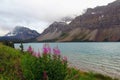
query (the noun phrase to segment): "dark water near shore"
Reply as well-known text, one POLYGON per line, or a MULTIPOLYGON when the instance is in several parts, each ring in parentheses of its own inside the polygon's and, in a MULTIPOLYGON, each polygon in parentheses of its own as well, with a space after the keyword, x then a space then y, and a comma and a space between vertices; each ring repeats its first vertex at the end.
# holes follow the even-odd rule
MULTIPOLYGON (((115 77, 120 78, 120 43, 118 42, 102 43, 90 43, 84 42, 86 43, 49 43, 51 47, 55 47, 57 44, 60 49, 62 53, 62 55, 67 56, 69 61, 70 65, 86 71, 93 71, 109 75, 113 77, 115 77)), ((28 46, 30 45, 35 49, 33 50, 38 51, 38 49, 42 49, 42 47, 44 43, 24 43, 23 46, 24 44, 24 49, 27 50, 28 46)), ((21 44, 15 44, 15 48, 19 48, 19 45, 21 44)))

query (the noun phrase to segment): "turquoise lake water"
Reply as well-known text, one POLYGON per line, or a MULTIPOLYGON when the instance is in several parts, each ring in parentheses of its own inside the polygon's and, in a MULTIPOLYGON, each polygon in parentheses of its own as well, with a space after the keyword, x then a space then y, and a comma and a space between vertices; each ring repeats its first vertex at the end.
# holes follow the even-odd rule
MULTIPOLYGON (((75 67, 76 67, 82 70, 87 71, 92 71, 105 74, 110 76, 120 78, 120 43, 116 42, 111 42, 105 43, 99 42, 101 43, 90 42, 92 43, 88 42, 83 42, 85 43, 49 43, 49 44, 52 48, 58 45, 58 46, 62 53, 61 54, 68 57, 69 65, 75 67)), ((33 50, 38 51, 39 48, 41 51, 44 43, 25 43, 23 44, 24 46, 24 50, 27 50, 28 46, 32 45, 31 46, 35 49, 33 50)), ((15 44, 15 48, 18 49, 20 45, 21 44, 15 44)))

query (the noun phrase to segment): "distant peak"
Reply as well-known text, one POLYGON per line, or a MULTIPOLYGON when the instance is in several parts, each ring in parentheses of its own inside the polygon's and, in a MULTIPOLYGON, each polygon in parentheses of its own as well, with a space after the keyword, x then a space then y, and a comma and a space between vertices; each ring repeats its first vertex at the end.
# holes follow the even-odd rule
POLYGON ((17 26, 13 29, 18 29, 25 28, 27 27, 21 26, 17 26))
POLYGON ((27 27, 21 26, 17 26, 14 28, 25 28, 27 27))

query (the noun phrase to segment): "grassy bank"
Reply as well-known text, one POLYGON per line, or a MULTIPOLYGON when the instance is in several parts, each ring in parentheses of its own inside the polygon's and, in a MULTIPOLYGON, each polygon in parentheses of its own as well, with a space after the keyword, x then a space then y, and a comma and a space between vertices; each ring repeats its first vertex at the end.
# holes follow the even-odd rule
POLYGON ((46 48, 43 53, 39 55, 36 55, 34 51, 34 54, 29 48, 29 52, 24 52, 24 53, 19 50, 16 50, 14 49, 1 44, 0 45, 0 80, 116 80, 118 79, 113 79, 107 76, 101 75, 103 74, 98 74, 90 72, 83 72, 74 68, 69 68, 67 62, 67 58, 65 57, 61 57, 59 51, 54 54, 48 54, 48 51, 46 51, 46 48))
POLYGON ((20 51, 18 50, 14 50, 14 49, 0 44, 0 80, 14 80, 15 79, 16 80, 21 78, 22 74, 21 66, 20 62, 21 60, 21 56, 22 56, 20 51))

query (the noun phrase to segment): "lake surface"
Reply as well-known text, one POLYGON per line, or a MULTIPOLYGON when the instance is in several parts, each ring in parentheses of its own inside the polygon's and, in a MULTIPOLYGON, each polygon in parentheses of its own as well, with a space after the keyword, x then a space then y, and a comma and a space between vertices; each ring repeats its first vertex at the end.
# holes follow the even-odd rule
MULTIPOLYGON (((61 54, 68 57, 68 59, 70 66, 76 67, 82 70, 88 71, 92 71, 100 73, 106 74, 110 76, 120 78, 120 43, 116 42, 104 43, 99 42, 101 43, 90 42, 92 43, 88 42, 83 42, 85 43, 49 43, 49 44, 52 48, 58 45, 58 46, 62 53, 61 54)), ((38 49, 42 49, 44 43, 25 43, 23 44, 24 46, 24 50, 27 50, 28 46, 32 45, 31 46, 35 49, 33 50, 38 51, 38 49)), ((15 48, 19 49, 20 44, 15 44, 15 48)))

